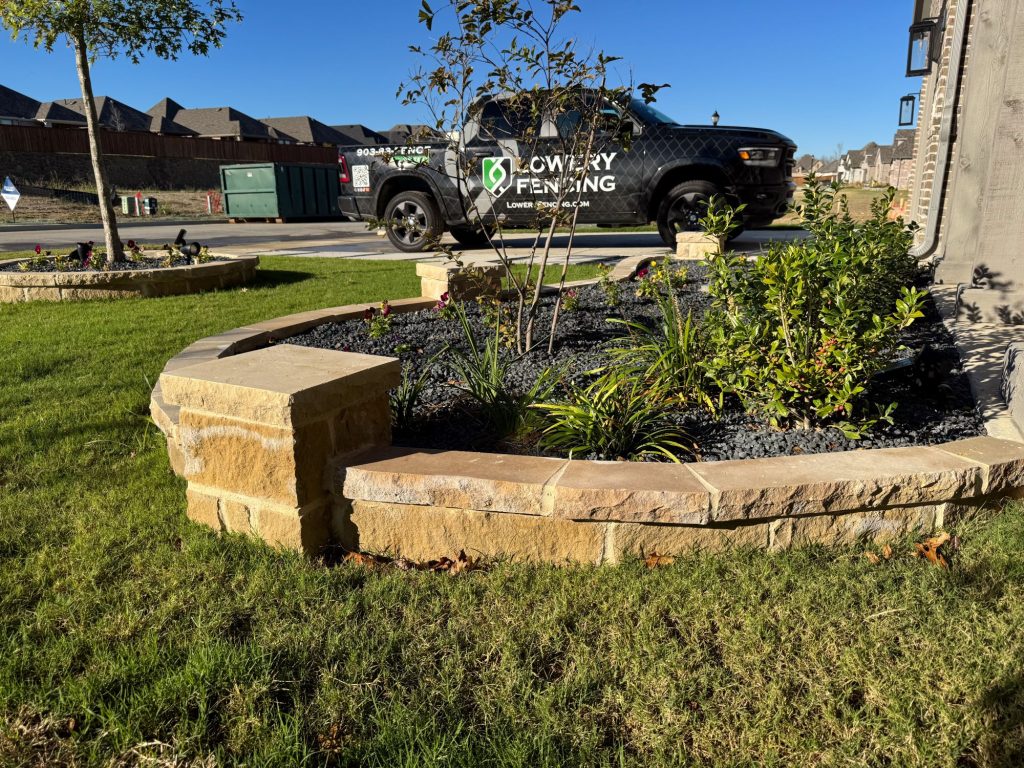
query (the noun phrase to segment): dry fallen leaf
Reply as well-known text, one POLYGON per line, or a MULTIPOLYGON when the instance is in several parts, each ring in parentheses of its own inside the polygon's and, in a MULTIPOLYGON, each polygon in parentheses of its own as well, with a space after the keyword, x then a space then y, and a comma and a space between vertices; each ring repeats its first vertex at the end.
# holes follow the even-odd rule
POLYGON ((886 560, 892 559, 893 551, 891 545, 885 544, 882 549, 882 557, 886 560))
POLYGON ((345 563, 358 565, 371 568, 386 562, 383 558, 380 558, 373 555, 357 552, 347 552, 343 559, 345 563))
POLYGON ((653 550, 645 559, 644 562, 647 568, 651 569, 672 564, 675 558, 672 556, 662 555, 653 550))
POLYGON ((915 544, 915 555, 926 558, 930 562, 939 567, 948 569, 948 563, 944 554, 941 550, 943 546, 950 540, 950 535, 944 532, 936 536, 928 539, 923 542, 915 544))
POLYGON ((878 555, 872 552, 868 551, 864 552, 864 556, 872 565, 876 565, 880 564, 881 560, 878 555))

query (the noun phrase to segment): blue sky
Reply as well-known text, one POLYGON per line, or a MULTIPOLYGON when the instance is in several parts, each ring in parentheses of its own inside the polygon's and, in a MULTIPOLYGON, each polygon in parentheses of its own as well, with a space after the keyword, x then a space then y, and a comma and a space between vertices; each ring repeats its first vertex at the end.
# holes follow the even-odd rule
MULTIPOLYGON (((848 150, 872 141, 888 144, 896 127, 899 97, 918 90, 920 81, 903 77, 913 0, 653 0, 577 0, 583 11, 566 31, 583 45, 623 57, 621 73, 639 82, 669 82, 673 87, 659 94, 657 107, 681 122, 704 123, 717 108, 724 124, 771 127, 796 139, 802 153, 831 154, 840 143, 848 150)), ((95 91, 145 110, 167 95, 188 107, 233 106, 257 118, 309 114, 326 123, 362 123, 379 130, 397 123, 425 121, 426 114, 400 105, 393 94, 416 62, 407 45, 424 42, 425 31, 416 21, 419 0, 361 1, 304 0, 289 4, 274 0, 236 0, 246 19, 231 30, 223 48, 204 58, 164 62, 151 57, 136 66, 124 60, 97 62, 93 72, 95 91)), ((4 37, 0 39, 0 83, 44 101, 79 96, 71 50, 59 46, 51 55, 4 37)))

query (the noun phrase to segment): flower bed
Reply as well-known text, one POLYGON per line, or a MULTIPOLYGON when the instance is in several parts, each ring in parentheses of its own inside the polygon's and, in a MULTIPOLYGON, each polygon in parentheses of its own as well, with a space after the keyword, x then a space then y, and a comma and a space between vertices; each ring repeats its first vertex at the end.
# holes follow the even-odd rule
MULTIPOLYGON (((783 431, 771 426, 763 417, 747 414, 733 398, 718 414, 701 407, 678 407, 669 416, 692 438, 695 455, 704 461, 821 453, 869 448, 927 445, 984 434, 984 425, 977 412, 951 336, 930 301, 925 316, 903 332, 903 341, 918 363, 879 377, 868 396, 879 402, 898 402, 892 424, 882 423, 861 440, 850 439, 835 429, 794 429, 783 431)), ((412 380, 425 373, 422 393, 410 419, 395 436, 396 445, 424 448, 560 455, 537 446, 535 433, 506 439, 494 433, 480 404, 465 392, 445 350, 466 350, 467 340, 457 319, 434 308, 388 317, 388 332, 381 332, 379 314, 369 323, 365 318, 321 325, 287 340, 291 344, 400 358, 412 380)), ((596 284, 575 289, 576 309, 564 315, 557 331, 555 355, 535 354, 515 359, 509 369, 509 383, 517 393, 528 390, 549 365, 562 372, 564 382, 581 385, 595 378, 590 372, 606 363, 602 349, 624 335, 623 326, 608 319, 657 324, 660 309, 651 295, 642 269, 640 279, 622 285, 618 307, 609 307, 605 293, 596 284)), ((704 290, 706 271, 702 265, 675 266, 687 279, 678 292, 684 311, 692 310, 698 320, 711 301, 704 290)), ((493 305, 467 304, 467 314, 475 333, 482 339, 493 321, 493 305)), ((553 296, 543 303, 538 323, 546 328, 554 306, 553 296)), ((617 456, 586 454, 576 458, 613 459, 617 456)), ((564 396, 564 388, 556 386, 552 399, 564 396)))
POLYGON ((59 269, 47 269, 58 266, 48 257, 0 261, 0 303, 15 303, 34 300, 61 301, 105 298, 154 297, 197 293, 246 285, 254 279, 259 260, 256 256, 236 257, 212 254, 200 264, 180 256, 151 258, 146 255, 137 257, 134 261, 103 265, 98 269, 81 261, 61 264, 59 269))

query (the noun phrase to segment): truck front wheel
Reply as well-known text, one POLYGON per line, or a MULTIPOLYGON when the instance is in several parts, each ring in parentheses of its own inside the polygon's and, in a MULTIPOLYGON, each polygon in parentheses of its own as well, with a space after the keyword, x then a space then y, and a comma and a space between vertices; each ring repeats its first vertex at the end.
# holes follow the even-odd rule
POLYGON ((440 213, 434 201, 429 195, 418 191, 405 191, 397 194, 389 201, 385 209, 386 235, 393 246, 400 251, 411 253, 420 252, 426 249, 439 238, 443 230, 440 213))
POLYGON ((708 202, 712 196, 722 194, 713 183, 702 181, 686 181, 670 189, 663 199, 658 209, 657 224, 659 233, 666 244, 674 250, 676 243, 676 235, 681 232, 701 230, 699 219, 705 215, 708 202))

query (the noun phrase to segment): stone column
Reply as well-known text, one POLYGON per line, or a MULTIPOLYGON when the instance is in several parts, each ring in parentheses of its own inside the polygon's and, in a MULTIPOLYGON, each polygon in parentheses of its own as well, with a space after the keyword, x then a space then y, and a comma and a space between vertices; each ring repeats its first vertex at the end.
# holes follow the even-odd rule
POLYGON ((504 269, 499 265, 491 264, 461 267, 449 262, 419 262, 416 267, 417 276, 421 277, 421 295, 428 298, 439 299, 445 292, 454 300, 468 300, 483 295, 498 295, 501 290, 501 280, 504 275, 504 269))
POLYGON ((676 251, 675 258, 683 260, 701 260, 710 255, 724 252, 726 240, 724 237, 716 237, 703 232, 681 232, 676 235, 676 251))
POLYGON ((191 518, 221 531, 236 531, 260 537, 273 545, 314 553, 329 541, 336 503, 331 493, 331 481, 337 466, 358 453, 391 444, 391 419, 387 392, 400 382, 400 364, 394 359, 283 344, 163 373, 160 380, 164 401, 181 409, 177 435, 183 458, 183 475, 188 483, 188 513, 191 518))

